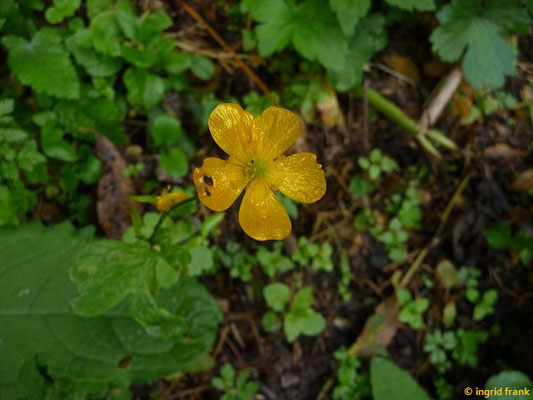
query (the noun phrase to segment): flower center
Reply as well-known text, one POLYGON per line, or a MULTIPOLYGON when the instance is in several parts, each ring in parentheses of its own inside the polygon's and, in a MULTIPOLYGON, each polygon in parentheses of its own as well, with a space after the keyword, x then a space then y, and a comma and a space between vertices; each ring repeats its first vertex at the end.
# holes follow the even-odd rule
POLYGON ((269 162, 265 160, 252 160, 249 164, 249 171, 252 177, 252 179, 257 179, 264 178, 266 175, 268 171, 269 162))

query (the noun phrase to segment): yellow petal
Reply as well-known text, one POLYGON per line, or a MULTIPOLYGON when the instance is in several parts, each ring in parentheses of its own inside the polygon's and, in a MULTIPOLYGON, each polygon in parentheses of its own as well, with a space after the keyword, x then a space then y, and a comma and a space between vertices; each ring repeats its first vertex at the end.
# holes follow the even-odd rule
POLYGON ((274 194, 272 190, 264 179, 259 179, 251 182, 244 196, 239 213, 239 221, 245 233, 257 240, 279 240, 283 239, 289 235, 291 230, 291 222, 284 207, 274 194))
POLYGON ((253 116, 250 112, 245 111, 237 104, 232 104, 226 103, 224 104, 219 104, 210 115, 208 123, 211 134, 218 146, 228 154, 243 162, 251 161, 251 129, 253 116))
POLYGON ((312 153, 303 152, 280 158, 275 161, 268 176, 268 180, 274 188, 296 201, 308 203, 312 203, 317 201, 322 198, 326 191, 326 181, 324 172, 321 165, 317 163, 316 155, 312 153))
POLYGON ((238 162, 231 158, 227 161, 216 158, 206 158, 203 164, 200 168, 196 168, 193 173, 193 179, 198 191, 198 195, 201 202, 207 207, 214 211, 223 211, 230 207, 242 191, 248 182, 244 167, 238 162))
POLYGON ((270 107, 258 116, 254 118, 252 125, 252 133, 255 150, 255 158, 266 159, 273 159, 284 152, 295 143, 301 132, 300 120, 296 114, 289 110, 277 107, 270 107))

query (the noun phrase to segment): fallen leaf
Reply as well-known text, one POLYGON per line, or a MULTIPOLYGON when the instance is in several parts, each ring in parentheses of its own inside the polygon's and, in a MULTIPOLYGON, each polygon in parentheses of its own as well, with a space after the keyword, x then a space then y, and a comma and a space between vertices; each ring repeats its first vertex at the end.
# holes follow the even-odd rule
POLYGON ((523 153, 519 150, 515 149, 508 145, 504 143, 499 143, 492 146, 487 147, 484 151, 485 157, 494 159, 501 158, 505 158, 503 159, 518 157, 523 153))
POLYGON ((336 92, 335 92, 329 81, 322 86, 318 102, 316 103, 316 107, 320 114, 322 123, 327 127, 330 128, 337 126, 341 128, 345 127, 345 119, 339 104, 336 92))
POLYGON ((349 349, 349 353, 360 357, 367 358, 380 353, 383 349, 387 348, 394 338, 399 325, 398 316, 400 308, 394 295, 384 300, 376 306, 374 314, 368 318, 362 331, 356 341, 349 349))
POLYGON ((143 211, 140 203, 129 200, 129 196, 133 195, 136 193, 134 184, 132 180, 124 176, 123 171, 127 168, 127 164, 125 160, 112 142, 101 134, 96 134, 96 154, 102 163, 103 167, 103 171, 98 185, 97 198, 97 212, 98 220, 107 237, 119 240, 131 224, 130 213, 130 209, 134 209, 139 212, 143 211))
POLYGON ((516 179, 512 185, 512 189, 516 191, 525 192, 533 190, 533 169, 528 169, 520 174, 520 176, 516 179))
POLYGON ((419 72, 417 67, 415 63, 409 58, 405 56, 395 53, 394 53, 383 56, 383 60, 386 65, 397 72, 413 81, 416 85, 419 81, 419 72))

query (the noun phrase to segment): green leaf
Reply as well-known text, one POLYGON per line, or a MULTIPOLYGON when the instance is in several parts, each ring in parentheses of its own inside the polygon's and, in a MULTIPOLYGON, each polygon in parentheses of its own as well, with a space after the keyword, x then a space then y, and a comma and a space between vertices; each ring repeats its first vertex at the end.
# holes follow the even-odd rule
POLYGON ((301 331, 304 335, 313 336, 317 335, 322 332, 326 328, 326 324, 325 320, 321 314, 313 310, 309 310, 306 316, 302 318, 301 327, 301 331))
POLYGON ((47 124, 41 129, 41 143, 44 153, 49 157, 68 162, 72 162, 77 160, 78 156, 70 144, 63 139, 64 132, 58 127, 47 124))
POLYGON ((84 67, 88 74, 95 77, 109 77, 114 75, 120 70, 122 63, 120 59, 108 56, 100 53, 93 49, 92 45, 91 34, 88 29, 80 29, 72 36, 66 40, 66 45, 69 50, 74 56, 78 64, 84 67))
POLYGON ((176 144, 177 140, 182 134, 182 128, 180 120, 174 116, 169 114, 160 114, 155 118, 150 126, 150 134, 156 146, 170 146, 176 144))
POLYGON ((210 59, 204 57, 198 56, 192 57, 191 69, 194 74, 199 78, 203 80, 208 80, 213 77, 215 71, 214 66, 210 59))
POLYGON ((12 71, 22 83, 28 85, 37 92, 41 92, 61 98, 75 99, 79 97, 80 85, 76 71, 70 59, 61 42, 61 38, 57 32, 51 29, 42 29, 35 34, 30 42, 23 38, 15 36, 6 36, 2 39, 2 43, 7 49, 9 53, 9 65, 12 71))
POLYGON ((177 177, 182 177, 186 175, 189 169, 189 164, 188 159, 185 153, 179 148, 174 148, 166 152, 160 154, 160 164, 163 169, 170 175, 177 177))
POLYGON ((98 14, 93 18, 89 27, 94 48, 98 51, 109 56, 117 57, 121 55, 121 45, 122 35, 119 27, 116 21, 114 11, 105 11, 98 14))
POLYGON ((128 92, 128 99, 132 105, 144 108, 144 110, 148 111, 159 104, 163 97, 165 88, 163 79, 160 77, 145 70, 136 68, 130 68, 124 73, 123 80, 128 92))
POLYGON ((11 193, 8 187, 4 185, 0 185, 0 226, 9 225, 16 225, 18 223, 13 205, 13 201, 11 193))
POLYGON ((299 53, 309 60, 317 60, 329 70, 336 71, 342 70, 348 50, 348 44, 338 24, 335 16, 324 0, 307 0, 296 8, 294 15, 294 30, 292 38, 293 45, 299 53))
POLYGON ((356 1, 350 0, 329 0, 330 6, 335 13, 343 31, 346 36, 350 36, 354 33, 355 27, 360 19, 366 16, 370 8, 371 2, 370 0, 360 0, 356 1))
POLYGON ((45 14, 45 17, 48 22, 52 24, 56 24, 62 22, 65 18, 73 16, 75 12, 81 5, 81 0, 53 0, 53 6, 48 9, 45 14))
POLYGON ((98 240, 87 244, 79 251, 76 259, 75 266, 71 269, 70 274, 72 281, 78 285, 79 295, 72 303, 74 311, 78 314, 87 317, 100 315, 112 309, 128 296, 137 290, 137 282, 143 280, 150 270, 154 268, 156 256, 151 250, 147 242, 138 241, 133 246, 119 241, 107 240, 98 240))
POLYGON ((201 231, 201 236, 205 238, 222 222, 225 216, 225 212, 219 212, 213 214, 208 217, 202 222, 201 231))
POLYGON ((512 392, 514 390, 520 390, 529 389, 530 395, 533 390, 533 383, 529 377, 520 371, 504 371, 489 378, 485 385, 485 389, 502 389, 502 395, 491 395, 490 398, 497 400, 526 400, 531 399, 531 396, 514 394, 512 392), (508 388, 511 392, 510 392, 506 394, 508 388))
POLYGON ((87 6, 88 12, 90 19, 92 19, 97 15, 106 10, 113 4, 113 0, 87 0, 87 6))
POLYGON ((343 67, 335 71, 328 71, 333 81, 335 88, 340 91, 345 91, 361 84, 364 70, 366 64, 375 53, 383 49, 387 43, 387 35, 385 27, 385 18, 380 15, 372 15, 359 22, 352 37, 349 42, 349 49, 345 60, 342 64, 343 67))
POLYGON ((503 85, 505 76, 513 75, 515 71, 516 56, 512 46, 504 36, 505 30, 503 25, 510 20, 515 19, 515 14, 519 14, 523 10, 517 2, 506 3, 499 0, 489 0, 484 8, 480 8, 480 3, 468 0, 453 0, 450 5, 443 7, 437 16, 441 24, 432 34, 430 38, 433 48, 440 56, 443 61, 452 62, 457 61, 466 49, 466 53, 463 61, 463 69, 466 79, 477 88, 484 86, 491 87, 499 87, 503 85))
POLYGON ((293 17, 291 8, 289 8, 283 0, 267 0, 258 2, 258 6, 252 12, 254 19, 260 23, 256 29, 258 41, 258 49, 260 54, 264 56, 268 56, 285 48, 290 43, 293 31, 293 26, 292 21, 293 17))
POLYGON ((263 291, 264 297, 266 302, 269 307, 276 311, 282 312, 285 306, 289 301, 291 292, 288 286, 282 283, 271 283, 265 287, 263 291))
POLYGON ((329 70, 338 70, 342 68, 342 62, 346 55, 348 48, 346 40, 335 16, 325 1, 321 0, 307 0, 296 6, 288 5, 282 0, 259 0, 258 4, 252 9, 252 14, 255 20, 261 23, 256 28, 258 43, 258 49, 261 55, 266 56, 283 49, 291 42, 299 53, 311 61, 317 60, 329 70))
POLYGON ((216 304, 201 285, 190 279, 184 279, 171 289, 163 291, 158 299, 162 306, 185 321, 183 336, 173 339, 160 339, 149 335, 131 317, 123 305, 105 315, 94 319, 75 316, 70 307, 70 299, 76 295, 76 287, 68 280, 68 269, 72 265, 74 255, 87 239, 86 234, 77 232, 65 224, 48 228, 33 223, 18 230, 0 230, 0 336, 3 340, 0 344, 0 397, 8 399, 27 398, 42 399, 47 397, 43 390, 56 393, 57 398, 102 398, 112 388, 126 389, 133 381, 140 382, 154 380, 161 376, 186 371, 212 345, 221 316, 216 304), (40 373, 46 369, 46 378, 40 373))
POLYGON ((200 276, 204 274, 213 270, 214 266, 214 257, 213 250, 205 245, 201 243, 197 242, 193 240, 189 248, 190 260, 187 265, 187 269, 190 276, 200 276))
POLYGON ((424 11, 430 11, 435 9, 435 0, 386 0, 387 3, 393 6, 409 11, 415 10, 424 11))
POLYGON ((511 227, 507 221, 503 223, 498 223, 491 226, 483 231, 483 234, 489 245, 492 249, 497 250, 504 250, 509 248, 512 242, 512 238, 511 227))
POLYGON ((266 332, 270 333, 273 332, 278 331, 281 327, 281 321, 277 314, 275 312, 271 311, 266 311, 262 318, 262 325, 266 332))
POLYGON ((430 400, 429 396, 423 388, 406 372, 391 361, 378 357, 372 359, 370 365, 370 378, 371 382, 373 399, 376 400, 430 400))

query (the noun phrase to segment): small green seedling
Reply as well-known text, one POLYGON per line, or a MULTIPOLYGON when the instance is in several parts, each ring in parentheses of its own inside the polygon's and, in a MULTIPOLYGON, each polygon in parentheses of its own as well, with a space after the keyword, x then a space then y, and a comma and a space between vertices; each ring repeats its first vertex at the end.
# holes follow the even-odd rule
POLYGON ((337 372, 337 384, 333 392, 332 400, 362 400, 368 398, 370 395, 370 382, 368 373, 363 373, 360 371, 361 367, 361 363, 359 359, 352 355, 348 354, 345 348, 339 348, 334 354, 339 364, 337 372))
POLYGON ((282 254, 282 242, 275 242, 272 250, 268 250, 265 246, 260 246, 256 254, 257 260, 261 266, 264 272, 272 279, 278 272, 286 272, 292 270, 294 267, 294 262, 288 257, 282 254))
POLYGON ((298 243, 298 249, 292 254, 292 259, 302 267, 310 266, 314 271, 323 270, 327 272, 333 272, 333 263, 331 257, 332 257, 333 249, 329 242, 325 242, 320 245, 311 241, 305 237, 300 237, 298 243))
POLYGON ((444 332, 438 330, 427 334, 425 340, 424 351, 429 354, 429 361, 438 368, 441 373, 443 373, 451 369, 452 364, 447 351, 452 351, 456 345, 456 340, 454 332, 450 331, 444 332))
POLYGON ((240 244, 233 242, 228 242, 225 251, 219 248, 215 249, 215 259, 219 261, 222 265, 230 270, 230 276, 233 278, 237 278, 245 282, 251 281, 252 275, 252 269, 257 263, 256 258, 242 247, 240 244))
POLYGON ((373 149, 370 154, 368 158, 364 157, 360 157, 358 161, 359 166, 364 170, 368 171, 369 176, 370 180, 375 181, 379 179, 382 173, 390 172, 397 168, 397 164, 395 160, 383 154, 380 149, 373 149))
POLYGON ((466 330, 460 328, 455 332, 456 341, 456 345, 452 353, 453 357, 460 365, 467 366, 474 368, 478 367, 478 357, 477 352, 479 345, 487 340, 489 336, 488 332, 484 331, 466 330))
POLYGON ((474 321, 480 321, 486 317, 494 313, 494 306, 498 299, 498 293, 496 289, 490 289, 481 294, 478 288, 481 273, 478 269, 470 267, 462 267, 459 272, 460 277, 464 284, 466 290, 465 294, 468 301, 475 305, 473 313, 473 317, 474 321))
POLYGON ((242 371, 237 374, 234 368, 231 364, 227 363, 220 368, 220 376, 213 378, 211 382, 214 387, 219 390, 225 392, 220 398, 223 400, 253 400, 253 399, 259 388, 257 383, 249 381, 250 375, 250 371, 242 371))
POLYGON ((139 162, 137 163, 128 165, 128 167, 123 171, 123 175, 126 177, 131 178, 135 178, 139 176, 143 171, 145 167, 145 163, 139 162))
POLYGON ((268 332, 273 332, 279 330, 283 324, 284 333, 289 342, 293 342, 296 338, 302 334, 310 336, 316 336, 325 329, 325 321, 321 314, 314 310, 312 306, 314 299, 311 287, 305 287, 299 290, 294 296, 291 302, 291 290, 285 283, 273 283, 268 285, 264 289, 264 297, 267 304, 271 310, 266 312, 263 317, 262 322, 264 329, 268 332))
POLYGON ((484 230, 483 234, 489 245, 492 249, 501 251, 504 250, 517 252, 521 261, 526 265, 529 265, 533 259, 533 235, 527 233, 523 231, 518 232, 517 234, 513 236, 509 222, 505 222, 492 225, 484 230))
POLYGON ((352 298, 352 294, 349 289, 349 286, 353 278, 353 274, 352 274, 350 266, 347 252, 343 251, 340 257, 339 267, 341 274, 341 279, 338 285, 338 292, 343 300, 344 302, 348 301, 352 298))
POLYGON ((423 313, 429 308, 429 301, 427 298, 421 297, 414 299, 408 289, 402 288, 397 291, 396 295, 398 302, 401 306, 399 317, 400 322, 406 323, 414 329, 421 329, 424 325, 423 313))

